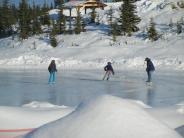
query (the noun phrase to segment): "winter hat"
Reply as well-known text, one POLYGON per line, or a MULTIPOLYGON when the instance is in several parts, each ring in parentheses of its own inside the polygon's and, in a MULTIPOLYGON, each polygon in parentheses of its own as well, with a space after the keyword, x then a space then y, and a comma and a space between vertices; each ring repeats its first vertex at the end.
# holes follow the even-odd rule
POLYGON ((150 60, 147 56, 145 59, 145 61, 149 61, 150 60))
POLYGON ((111 62, 106 63, 109 65, 111 65, 111 62))

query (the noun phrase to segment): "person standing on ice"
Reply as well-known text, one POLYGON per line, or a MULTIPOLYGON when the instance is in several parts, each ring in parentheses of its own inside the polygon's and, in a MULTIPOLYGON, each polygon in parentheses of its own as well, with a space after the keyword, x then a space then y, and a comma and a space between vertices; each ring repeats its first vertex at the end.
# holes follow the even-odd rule
POLYGON ((106 66, 105 65, 104 69, 106 72, 103 78, 103 81, 107 76, 107 80, 109 80, 111 74, 115 75, 114 74, 114 71, 112 66, 111 63, 112 62, 108 62, 106 66))
POLYGON ((155 68, 150 58, 146 57, 148 58, 145 58, 145 60, 147 64, 146 70, 148 77, 147 81, 145 82, 151 82, 152 78, 152 74, 154 70, 155 72, 155 68))
POLYGON ((48 68, 48 70, 50 74, 48 83, 50 84, 51 83, 55 83, 55 75, 57 71, 56 67, 55 60, 52 60, 48 68))

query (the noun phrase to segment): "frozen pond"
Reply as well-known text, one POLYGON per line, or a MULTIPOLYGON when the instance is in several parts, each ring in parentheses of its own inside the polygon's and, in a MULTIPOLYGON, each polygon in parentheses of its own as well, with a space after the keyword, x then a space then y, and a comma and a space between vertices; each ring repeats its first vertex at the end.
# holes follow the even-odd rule
POLYGON ((173 72, 169 71, 161 72, 155 72, 152 86, 146 86, 145 81, 147 77, 145 71, 116 71, 115 76, 108 81, 102 81, 103 73, 105 73, 101 70, 79 70, 69 70, 67 71, 59 70, 57 74, 57 83, 53 85, 47 85, 48 78, 48 74, 47 70, 6 70, 1 69, 0 74, 0 106, 20 106, 32 102, 32 101, 47 102, 58 105, 75 106, 79 104, 82 101, 94 96, 97 96, 101 94, 108 94, 125 98, 139 100, 153 107, 157 107, 174 105, 180 102, 184 101, 184 76, 183 72, 173 72))

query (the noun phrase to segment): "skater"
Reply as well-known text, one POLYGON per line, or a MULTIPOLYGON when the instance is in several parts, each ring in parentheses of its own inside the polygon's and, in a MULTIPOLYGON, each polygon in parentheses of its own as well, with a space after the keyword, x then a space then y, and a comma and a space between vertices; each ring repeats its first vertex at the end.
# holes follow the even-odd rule
POLYGON ((147 63, 146 71, 148 76, 148 78, 146 82, 151 82, 152 78, 152 74, 154 70, 155 72, 155 68, 150 58, 146 57, 148 58, 145 58, 145 60, 147 63))
POLYGON ((103 81, 106 77, 107 75, 107 79, 105 80, 109 80, 111 74, 115 75, 114 74, 114 71, 112 66, 111 63, 112 62, 108 62, 106 66, 105 65, 104 69, 106 72, 103 78, 103 81))
POLYGON ((48 82, 49 84, 54 83, 55 83, 55 74, 57 71, 56 67, 55 60, 52 60, 48 68, 48 70, 50 74, 49 81, 48 82))

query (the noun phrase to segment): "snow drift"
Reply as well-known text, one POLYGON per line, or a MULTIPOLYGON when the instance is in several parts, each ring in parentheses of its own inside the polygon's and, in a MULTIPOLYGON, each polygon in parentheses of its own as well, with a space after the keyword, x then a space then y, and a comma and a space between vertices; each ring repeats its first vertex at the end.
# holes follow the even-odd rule
POLYGON ((175 131, 169 128, 155 119, 146 112, 142 107, 131 101, 118 98, 112 96, 104 95, 106 96, 101 96, 96 99, 80 104, 76 110, 72 113, 65 117, 56 121, 46 124, 26 135, 24 138, 182 138, 175 131))
POLYGON ((60 118, 65 116, 74 110, 73 108, 69 107, 59 106, 55 106, 48 103, 44 103, 32 102, 32 103, 25 105, 22 107, 16 107, 0 106, 0 122, 1 122, 0 126, 0 130, 14 129, 31 128, 36 128, 44 124, 49 122, 60 118), (19 121, 22 120, 21 122, 19 121))

